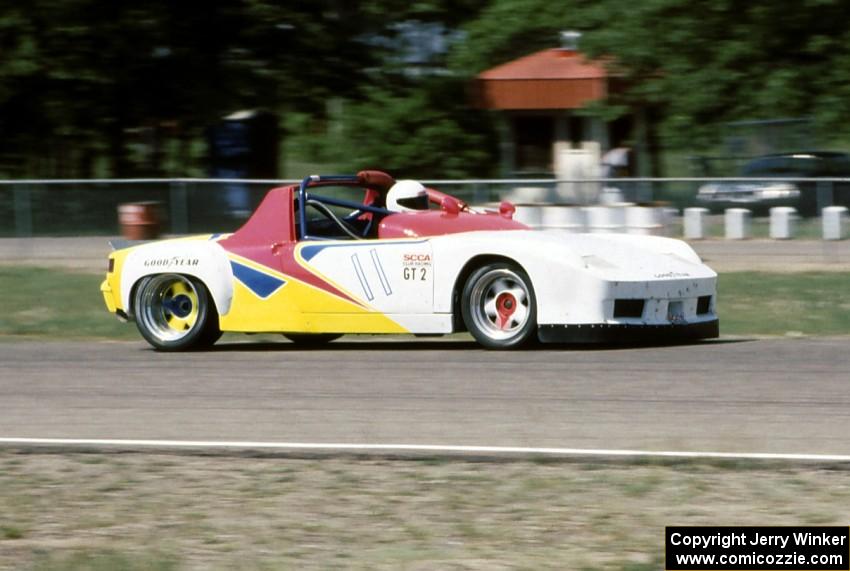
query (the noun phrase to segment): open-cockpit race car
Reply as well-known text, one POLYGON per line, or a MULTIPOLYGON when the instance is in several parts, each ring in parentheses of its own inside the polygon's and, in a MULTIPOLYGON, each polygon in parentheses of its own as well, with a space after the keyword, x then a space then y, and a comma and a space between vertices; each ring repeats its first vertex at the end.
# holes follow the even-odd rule
POLYGON ((197 236, 144 243, 112 251, 107 276, 101 287, 107 308, 121 318, 135 321, 143 337, 157 350, 181 350, 212 345, 223 332, 281 333, 297 343, 324 343, 345 334, 398 334, 435 335, 467 331, 485 348, 517 348, 531 341, 574 343, 636 341, 676 342, 717 336, 716 276, 683 241, 652 236, 577 234, 531 229, 513 219, 514 206, 504 201, 497 210, 477 211, 460 200, 411 181, 397 181, 381 171, 364 171, 352 176, 309 176, 299 184, 272 189, 246 223, 234 233, 197 236))

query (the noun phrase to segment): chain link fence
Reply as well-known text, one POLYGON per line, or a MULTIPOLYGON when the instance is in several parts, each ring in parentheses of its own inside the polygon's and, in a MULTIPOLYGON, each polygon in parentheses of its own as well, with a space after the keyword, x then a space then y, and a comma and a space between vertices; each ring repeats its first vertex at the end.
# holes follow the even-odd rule
MULTIPOLYGON (((104 179, 100 180, 36 180, 0 181, 0 237, 114 235, 119 233, 118 206, 127 203, 156 203, 163 232, 169 234, 183 234, 235 230, 244 220, 272 187, 299 182, 291 180, 190 179, 104 179)), ((517 204, 560 204, 585 205, 607 203, 657 204, 679 209, 691 206, 729 206, 719 199, 714 205, 697 199, 698 191, 714 187, 716 198, 722 198, 723 188, 761 185, 766 193, 778 193, 792 185, 813 204, 814 213, 831 204, 850 205, 850 178, 813 179, 763 178, 635 178, 579 180, 533 179, 425 180, 426 185, 452 194, 473 205, 484 205, 509 200, 517 204)), ((746 203, 739 202, 738 206, 748 207, 746 203)), ((737 198, 730 196, 732 206, 737 198)))

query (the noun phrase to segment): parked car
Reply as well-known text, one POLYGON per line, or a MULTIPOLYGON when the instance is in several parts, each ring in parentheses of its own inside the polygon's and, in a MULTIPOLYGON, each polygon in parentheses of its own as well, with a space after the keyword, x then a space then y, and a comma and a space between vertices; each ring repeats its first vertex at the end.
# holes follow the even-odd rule
POLYGON ((272 189, 248 221, 237 232, 152 242, 112 251, 102 291, 107 308, 121 318, 135 321, 142 336, 157 350, 179 350, 212 345, 223 332, 275 332, 301 343, 321 343, 349 333, 438 335, 467 330, 487 348, 515 348, 536 338, 544 342, 595 342, 698 339, 718 336, 715 275, 686 243, 666 237, 616 235, 567 235, 552 231, 534 231, 513 219, 514 207, 505 201, 498 210, 477 211, 455 198, 412 181, 397 181, 380 171, 363 171, 354 176, 308 176, 301 184, 272 189), (363 197, 359 202, 339 197, 346 194, 363 197))
POLYGON ((793 206, 802 216, 818 216, 820 208, 833 204, 850 206, 850 182, 821 183, 794 179, 850 177, 850 155, 839 152, 803 152, 768 155, 756 158, 745 164, 739 173, 742 178, 775 178, 792 179, 784 181, 740 181, 709 183, 700 187, 696 197, 697 203, 714 211, 721 211, 727 208, 736 207, 752 209, 755 214, 766 214, 771 206, 793 206))

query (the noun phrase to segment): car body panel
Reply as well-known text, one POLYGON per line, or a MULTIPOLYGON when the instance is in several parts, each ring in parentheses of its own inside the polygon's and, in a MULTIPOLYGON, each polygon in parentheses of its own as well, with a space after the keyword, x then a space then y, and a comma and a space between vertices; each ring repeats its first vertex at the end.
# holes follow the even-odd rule
MULTIPOLYGON (((614 321, 610 307, 615 299, 678 300, 696 298, 702 295, 714 295, 717 275, 702 263, 690 247, 683 242, 666 238, 617 235, 569 235, 554 231, 528 231, 517 232, 480 232, 463 234, 463 240, 454 240, 450 237, 434 238, 434 260, 443 260, 435 271, 437 279, 435 311, 451 311, 451 285, 469 260, 482 256, 506 258, 517 262, 530 277, 537 296, 537 318, 539 324, 562 323, 601 323, 614 321)), ((658 323, 663 321, 655 314, 647 313, 644 319, 635 322, 658 323)))
POLYGON ((410 238, 424 236, 435 236, 465 232, 491 230, 517 230, 528 229, 524 224, 502 216, 495 212, 476 213, 468 212, 459 212, 453 214, 432 210, 425 212, 396 213, 384 218, 379 225, 379 238, 410 238))
POLYGON ((144 276, 166 273, 173 273, 196 277, 206 285, 212 296, 219 314, 225 315, 230 311, 233 275, 230 266, 222 248, 218 245, 213 236, 195 236, 191 237, 152 243, 130 248, 124 259, 120 276, 120 296, 122 309, 131 307, 130 298, 134 287, 144 276))

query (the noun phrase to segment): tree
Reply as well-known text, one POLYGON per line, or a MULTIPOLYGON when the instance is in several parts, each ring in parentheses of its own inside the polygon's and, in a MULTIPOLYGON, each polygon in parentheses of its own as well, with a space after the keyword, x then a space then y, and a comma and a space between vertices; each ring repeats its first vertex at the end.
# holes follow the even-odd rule
POLYGON ((88 0, 34 0, 26 5, 3 0, 0 10, 0 43, 4 57, 0 61, 0 155, 8 159, 0 167, 8 174, 20 176, 92 175, 91 156, 105 156, 111 176, 174 174, 185 175, 186 171, 166 172, 158 160, 142 162, 131 158, 129 132, 142 128, 153 132, 153 147, 160 145, 163 137, 177 137, 185 144, 201 138, 204 127, 223 115, 245 107, 261 107, 277 111, 296 109, 323 114, 325 99, 342 94, 354 97, 367 82, 366 71, 378 61, 363 40, 364 30, 370 29, 376 15, 339 0, 320 0, 304 3, 245 0, 234 2, 190 0, 175 2, 156 0, 142 4, 88 0))
POLYGON ((555 43, 557 31, 570 28, 584 31, 580 48, 591 56, 611 56, 613 68, 626 82, 629 88, 606 103, 615 113, 639 105, 651 105, 661 110, 660 123, 668 142, 692 148, 709 142, 716 136, 718 124, 731 120, 813 115, 824 132, 843 128, 850 110, 850 32, 845 28, 846 4, 843 0, 804 0, 800 2, 764 0, 742 3, 731 0, 645 0, 637 3, 620 0, 576 0, 554 3, 543 0, 494 0, 479 18, 467 24, 468 42, 459 46, 451 59, 453 67, 469 74, 555 43))
POLYGON ((338 162, 349 165, 349 171, 363 168, 380 168, 388 170, 397 177, 432 178, 460 178, 468 176, 485 176, 490 173, 496 151, 492 134, 483 114, 469 112, 465 79, 433 78, 403 90, 376 89, 364 101, 351 104, 347 109, 343 145, 345 156, 338 157, 338 162))

